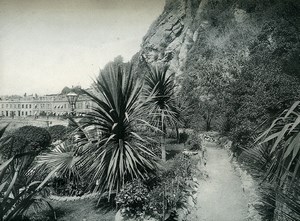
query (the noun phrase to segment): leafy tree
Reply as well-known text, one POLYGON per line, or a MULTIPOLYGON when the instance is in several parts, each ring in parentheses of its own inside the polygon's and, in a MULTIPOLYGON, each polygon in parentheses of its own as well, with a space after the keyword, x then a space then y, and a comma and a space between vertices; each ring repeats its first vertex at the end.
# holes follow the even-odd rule
POLYGON ((70 88, 66 86, 66 87, 63 88, 61 92, 62 95, 65 95, 71 92, 75 92, 75 93, 80 95, 81 93, 82 95, 81 86, 77 86, 70 88))
POLYGON ((103 68, 103 69, 100 70, 99 76, 101 79, 101 75, 106 74, 104 73, 108 74, 113 71, 116 72, 118 71, 118 68, 125 68, 129 67, 129 64, 124 62, 123 56, 119 55, 118 56, 114 58, 114 60, 107 63, 103 68))

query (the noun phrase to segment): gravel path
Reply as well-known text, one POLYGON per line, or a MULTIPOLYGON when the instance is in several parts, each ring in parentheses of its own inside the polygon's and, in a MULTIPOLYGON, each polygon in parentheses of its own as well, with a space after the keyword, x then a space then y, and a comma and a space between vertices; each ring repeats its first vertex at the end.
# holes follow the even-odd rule
POLYGON ((192 211, 188 220, 195 221, 242 221, 246 220, 247 212, 247 201, 242 188, 240 178, 235 173, 226 150, 218 148, 215 143, 206 143, 207 151, 207 161, 206 168, 208 176, 205 180, 200 180, 196 204, 194 210, 192 211))

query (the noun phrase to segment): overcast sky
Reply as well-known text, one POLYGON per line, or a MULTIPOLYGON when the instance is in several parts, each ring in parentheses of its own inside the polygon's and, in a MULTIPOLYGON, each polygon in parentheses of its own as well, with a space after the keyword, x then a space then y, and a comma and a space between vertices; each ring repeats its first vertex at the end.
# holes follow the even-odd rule
POLYGON ((0 95, 32 93, 42 94, 57 93, 65 86, 80 85, 84 87, 88 87, 101 68, 116 56, 121 55, 127 60, 138 51, 143 37, 152 23, 162 12, 164 5, 164 0, 0 0, 0 95))

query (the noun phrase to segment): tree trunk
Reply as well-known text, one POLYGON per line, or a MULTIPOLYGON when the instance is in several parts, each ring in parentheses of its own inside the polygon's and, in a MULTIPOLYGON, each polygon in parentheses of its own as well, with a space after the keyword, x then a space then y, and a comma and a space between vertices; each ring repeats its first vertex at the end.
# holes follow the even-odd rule
POLYGON ((180 139, 180 135, 178 126, 176 124, 176 132, 177 142, 179 145, 180 139))
POLYGON ((166 160, 166 152, 164 140, 163 135, 161 138, 161 145, 160 143, 161 146, 162 160, 164 163, 166 160))
POLYGON ((165 138, 166 128, 164 126, 164 114, 162 114, 161 117, 161 128, 163 135, 162 134, 160 142, 162 154, 162 161, 165 162, 166 160, 166 155, 165 142, 165 138))

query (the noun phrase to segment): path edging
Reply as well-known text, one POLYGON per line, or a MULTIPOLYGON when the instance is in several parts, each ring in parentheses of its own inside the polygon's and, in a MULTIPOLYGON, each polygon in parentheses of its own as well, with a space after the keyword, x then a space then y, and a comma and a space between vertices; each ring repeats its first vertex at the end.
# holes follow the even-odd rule
POLYGON ((242 169, 239 163, 231 150, 232 143, 233 142, 227 139, 222 145, 231 157, 231 162, 234 169, 237 173, 241 180, 244 193, 247 197, 248 201, 248 204, 247 221, 262 221, 262 217, 259 213, 259 211, 255 208, 259 205, 262 205, 262 201, 261 197, 257 188, 257 183, 252 177, 246 170, 242 169))

